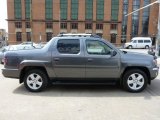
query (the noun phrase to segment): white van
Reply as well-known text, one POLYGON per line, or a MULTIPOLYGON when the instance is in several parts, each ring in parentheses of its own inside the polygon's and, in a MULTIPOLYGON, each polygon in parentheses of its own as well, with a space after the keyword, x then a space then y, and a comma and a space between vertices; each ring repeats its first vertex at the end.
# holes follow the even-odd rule
POLYGON ((135 37, 131 39, 131 42, 129 42, 125 43, 124 47, 127 48, 131 49, 134 48, 143 48, 147 49, 151 47, 152 45, 152 41, 150 37, 135 37))

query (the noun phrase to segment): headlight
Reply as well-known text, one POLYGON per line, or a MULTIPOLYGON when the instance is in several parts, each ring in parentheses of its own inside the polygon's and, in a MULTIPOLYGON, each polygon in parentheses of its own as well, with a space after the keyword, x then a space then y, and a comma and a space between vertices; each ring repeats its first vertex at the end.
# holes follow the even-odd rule
POLYGON ((157 66, 157 60, 155 58, 153 61, 153 64, 157 66))

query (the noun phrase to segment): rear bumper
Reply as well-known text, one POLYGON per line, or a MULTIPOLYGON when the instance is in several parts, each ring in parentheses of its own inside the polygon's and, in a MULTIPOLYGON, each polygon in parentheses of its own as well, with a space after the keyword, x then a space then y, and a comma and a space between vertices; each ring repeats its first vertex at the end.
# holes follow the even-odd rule
POLYGON ((18 69, 8 69, 4 68, 3 70, 2 68, 2 73, 4 77, 13 78, 19 78, 20 72, 18 69))

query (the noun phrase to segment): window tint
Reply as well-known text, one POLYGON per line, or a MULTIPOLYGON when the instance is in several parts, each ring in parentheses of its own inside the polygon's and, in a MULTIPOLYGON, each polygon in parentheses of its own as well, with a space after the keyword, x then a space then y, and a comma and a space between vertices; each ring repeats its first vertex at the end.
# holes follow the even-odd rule
POLYGON ((137 43, 137 40, 134 40, 133 43, 137 43))
POLYGON ((66 54, 78 54, 80 51, 80 41, 77 39, 60 39, 62 40, 58 40, 57 46, 57 50, 61 53, 66 54))
POLYGON ((144 43, 151 43, 151 41, 149 40, 144 40, 144 43))
POLYGON ((138 43, 143 43, 143 40, 138 40, 138 43))
POLYGON ((86 47, 88 54, 104 55, 109 55, 111 50, 111 48, 104 43, 100 41, 94 40, 86 40, 86 47))

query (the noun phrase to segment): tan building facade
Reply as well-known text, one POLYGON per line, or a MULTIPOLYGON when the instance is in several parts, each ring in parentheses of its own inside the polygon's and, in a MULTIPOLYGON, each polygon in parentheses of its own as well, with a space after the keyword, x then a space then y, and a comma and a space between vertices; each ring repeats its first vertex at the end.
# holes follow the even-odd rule
POLYGON ((157 33, 158 9, 159 11, 158 5, 154 5, 146 10, 143 10, 127 17, 124 17, 125 14, 127 14, 140 7, 143 7, 144 5, 155 1, 156 0, 7 0, 8 14, 8 38, 9 44, 16 44, 25 41, 42 42, 49 41, 53 37, 57 35, 62 32, 67 33, 94 33, 99 35, 111 42, 117 45, 120 45, 122 41, 127 42, 125 41, 130 41, 131 38, 137 36, 149 36, 154 38, 157 33))

